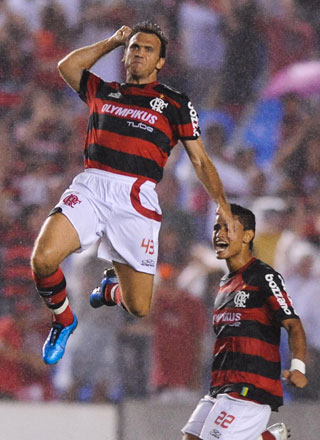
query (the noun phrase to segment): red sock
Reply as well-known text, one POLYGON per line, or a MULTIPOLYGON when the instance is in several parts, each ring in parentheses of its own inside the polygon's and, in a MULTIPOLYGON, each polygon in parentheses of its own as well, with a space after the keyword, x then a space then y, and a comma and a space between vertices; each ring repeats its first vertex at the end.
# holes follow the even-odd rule
POLYGON ((261 436, 263 440, 275 440, 275 438, 270 432, 266 431, 262 433, 261 436))
POLYGON ((74 317, 67 297, 66 290, 66 281, 63 273, 60 267, 55 273, 47 277, 39 278, 33 272, 33 277, 39 294, 43 299, 48 308, 52 311, 53 315, 53 321, 60 323, 64 326, 67 326, 73 323, 74 317))
POLYGON ((123 301, 121 289, 119 284, 110 284, 106 286, 105 293, 105 298, 106 302, 110 302, 110 301, 117 304, 117 305, 122 307, 126 310, 127 310, 126 306, 125 306, 123 301))

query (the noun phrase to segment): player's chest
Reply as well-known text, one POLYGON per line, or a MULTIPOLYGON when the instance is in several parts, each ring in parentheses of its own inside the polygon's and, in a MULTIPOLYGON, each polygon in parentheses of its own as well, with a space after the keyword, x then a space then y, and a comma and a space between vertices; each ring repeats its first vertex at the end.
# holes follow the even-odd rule
POLYGON ((263 296, 261 291, 258 285, 249 280, 244 280, 242 276, 237 276, 227 282, 222 284, 220 287, 215 301, 214 308, 218 310, 227 309, 244 309, 257 308, 263 306, 263 296))
POLYGON ((174 117, 172 105, 163 97, 151 95, 143 96, 133 96, 129 94, 124 94, 118 91, 105 95, 103 99, 96 99, 94 103, 93 113, 97 114, 101 117, 107 119, 123 121, 132 121, 131 127, 136 128, 137 124, 146 124, 151 127, 160 128, 166 125, 170 125, 174 117))

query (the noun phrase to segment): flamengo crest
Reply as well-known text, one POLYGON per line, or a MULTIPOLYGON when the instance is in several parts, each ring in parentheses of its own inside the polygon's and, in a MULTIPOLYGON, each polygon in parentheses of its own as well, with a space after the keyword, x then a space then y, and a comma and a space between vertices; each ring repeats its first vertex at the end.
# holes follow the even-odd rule
POLYGON ((250 295, 246 292, 244 291, 240 291, 238 292, 237 292, 234 298, 234 303, 236 307, 245 308, 246 306, 246 302, 250 295))
POLYGON ((150 101, 150 105, 153 110, 158 112, 161 113, 163 112, 164 108, 165 108, 169 105, 165 101, 158 97, 150 101))
POLYGON ((64 198, 63 201, 64 204, 71 207, 73 209, 76 204, 80 204, 81 202, 81 200, 79 200, 78 196, 74 194, 70 194, 70 195, 64 198))

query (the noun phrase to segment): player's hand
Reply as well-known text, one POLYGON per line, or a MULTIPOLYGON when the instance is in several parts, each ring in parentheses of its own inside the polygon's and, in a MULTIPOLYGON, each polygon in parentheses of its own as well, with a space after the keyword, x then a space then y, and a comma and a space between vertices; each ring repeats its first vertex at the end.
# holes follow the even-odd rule
POLYGON ((117 46, 120 46, 125 45, 128 38, 132 30, 129 26, 123 26, 115 32, 111 37, 117 46))
POLYGON ((286 383, 289 384, 296 386, 298 388, 303 388, 307 385, 308 381, 308 380, 304 374, 297 370, 284 370, 282 374, 283 379, 286 380, 286 383))

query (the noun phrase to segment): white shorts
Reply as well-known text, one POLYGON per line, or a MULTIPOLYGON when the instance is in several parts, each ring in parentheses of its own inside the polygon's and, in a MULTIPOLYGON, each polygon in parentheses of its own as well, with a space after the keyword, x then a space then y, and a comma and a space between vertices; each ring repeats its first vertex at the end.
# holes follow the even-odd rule
POLYGON ((182 430, 183 435, 188 433, 198 437, 203 440, 213 440, 217 439, 222 440, 256 440, 266 428, 271 412, 271 406, 259 404, 252 402, 234 398, 226 394, 219 394, 217 398, 213 398, 208 395, 201 399, 198 404, 187 423, 182 430))
POLYGON ((75 177, 71 185, 62 195, 59 202, 56 206, 70 221, 78 233, 81 245, 80 253, 99 240, 98 257, 108 261, 114 261, 132 266, 135 270, 151 274, 155 274, 158 252, 158 238, 161 222, 161 212, 154 183, 145 179, 135 178, 107 172, 95 169, 89 169, 75 177))

